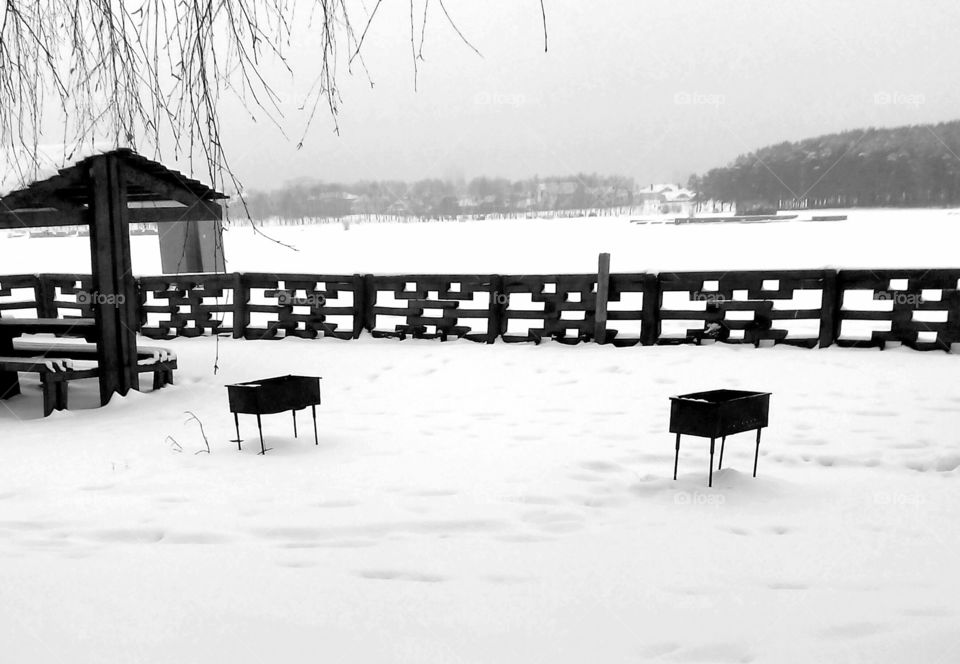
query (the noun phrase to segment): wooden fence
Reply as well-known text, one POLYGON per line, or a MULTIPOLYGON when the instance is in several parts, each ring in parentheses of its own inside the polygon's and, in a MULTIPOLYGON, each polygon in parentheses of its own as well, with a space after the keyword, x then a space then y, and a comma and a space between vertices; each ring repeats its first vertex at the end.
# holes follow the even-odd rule
MULTIPOLYGON (((960 340, 960 269, 880 270, 805 270, 608 274, 542 275, 340 275, 239 273, 140 277, 136 281, 142 335, 157 339, 222 334, 248 339, 276 339, 285 337, 354 339, 365 331, 375 337, 465 339, 481 342, 538 342, 549 338, 563 343, 598 342, 619 346, 695 343, 711 340, 752 345, 785 344, 811 348, 831 345, 881 347, 897 342, 918 350, 957 350, 960 340)), ((90 293, 89 276, 42 274, 0 276, 0 314, 46 317, 90 316, 97 293, 90 293)))

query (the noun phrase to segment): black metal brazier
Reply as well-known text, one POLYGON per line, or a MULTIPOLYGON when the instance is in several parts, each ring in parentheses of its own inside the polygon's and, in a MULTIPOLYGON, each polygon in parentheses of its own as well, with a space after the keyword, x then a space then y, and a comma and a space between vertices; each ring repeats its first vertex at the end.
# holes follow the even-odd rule
POLYGON ((256 414, 261 446, 261 454, 265 454, 260 415, 277 413, 289 410, 293 413, 294 434, 297 438, 296 411, 310 406, 312 410, 315 438, 315 444, 319 444, 316 425, 316 405, 321 403, 319 377, 289 375, 227 385, 229 404, 235 420, 238 448, 242 442, 240 437, 238 413, 256 414))
POLYGON ((756 429, 757 433, 753 476, 756 476, 761 430, 768 425, 769 401, 771 393, 738 390, 718 389, 671 397, 670 433, 676 433, 676 447, 674 475, 676 481, 681 434, 693 435, 710 438, 710 466, 708 486, 712 486, 713 457, 716 437, 722 439, 718 469, 722 467, 722 463, 725 440, 728 435, 756 429))

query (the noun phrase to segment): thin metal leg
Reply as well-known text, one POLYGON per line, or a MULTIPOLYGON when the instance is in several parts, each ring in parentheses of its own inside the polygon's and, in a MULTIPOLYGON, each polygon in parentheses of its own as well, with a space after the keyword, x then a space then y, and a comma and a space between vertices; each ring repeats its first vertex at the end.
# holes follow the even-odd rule
POLYGON ((753 473, 753 477, 756 477, 758 457, 759 453, 759 448, 761 436, 762 429, 758 428, 757 430, 756 447, 754 468, 753 473))
POLYGON ((238 414, 235 412, 234 414, 235 424, 237 435, 236 441, 238 444, 238 450, 242 450, 241 444, 241 440, 239 430, 239 425, 238 414))
POLYGON ((719 455, 718 470, 722 468, 723 453, 724 453, 726 435, 722 437, 720 456, 719 455))
POLYGON ((296 411, 292 409, 293 423, 294 433, 294 437, 296 438, 298 437, 297 428, 296 415, 296 411))
POLYGON ((714 457, 715 443, 715 438, 711 438, 710 445, 710 466, 708 483, 708 487, 712 487, 712 477, 714 457))
POLYGON ((316 420, 316 409, 315 405, 311 405, 313 418, 313 422, 315 437, 315 445, 318 445, 318 438, 316 420))
POLYGON ((265 448, 263 439, 261 422, 261 418, 259 414, 257 414, 257 422, 260 439, 261 445, 261 454, 265 455, 265 448))
POLYGON ((675 462, 673 479, 676 480, 677 478, 678 461, 680 445, 680 433, 677 433, 676 438, 676 445, 675 462))

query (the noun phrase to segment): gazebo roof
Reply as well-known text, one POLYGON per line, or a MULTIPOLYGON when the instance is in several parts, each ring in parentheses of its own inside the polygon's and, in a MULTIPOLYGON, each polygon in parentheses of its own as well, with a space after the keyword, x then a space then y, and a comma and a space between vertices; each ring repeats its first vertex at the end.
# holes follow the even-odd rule
POLYGON ((128 148, 117 148, 86 157, 72 165, 58 170, 57 174, 34 182, 23 188, 0 196, 0 228, 71 225, 88 223, 87 214, 92 205, 93 190, 90 185, 90 170, 94 160, 109 157, 117 160, 124 181, 131 222, 191 221, 222 218, 218 201, 227 198, 225 194, 162 164, 148 159, 128 148))

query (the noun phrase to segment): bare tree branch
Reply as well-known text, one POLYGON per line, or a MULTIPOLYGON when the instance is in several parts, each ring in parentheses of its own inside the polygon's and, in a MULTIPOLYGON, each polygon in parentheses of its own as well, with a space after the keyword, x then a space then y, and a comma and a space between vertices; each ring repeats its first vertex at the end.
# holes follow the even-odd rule
MULTIPOLYGON (((294 73, 285 53, 291 41, 297 4, 308 3, 310 25, 314 78, 298 108, 306 113, 298 148, 322 108, 338 133, 340 106, 338 55, 343 55, 348 71, 357 60, 370 80, 360 52, 383 0, 377 0, 370 11, 363 10, 363 32, 355 35, 352 17, 362 12, 346 0, 0 0, 0 154, 12 167, 20 185, 32 180, 41 160, 38 144, 52 125, 62 137, 63 160, 96 142, 127 146, 154 157, 182 158, 205 165, 211 187, 225 189, 227 184, 242 197, 242 192, 221 139, 221 108, 227 96, 237 99, 254 119, 261 115, 282 132, 283 102, 268 76, 269 67, 278 63, 288 74, 294 73)), ((438 3, 445 19, 463 43, 480 56, 453 19, 443 0, 409 0, 410 48, 416 89, 429 12, 438 3), (422 1, 422 24, 415 22, 422 1)), ((545 50, 547 45, 546 12, 541 0, 545 50)))

